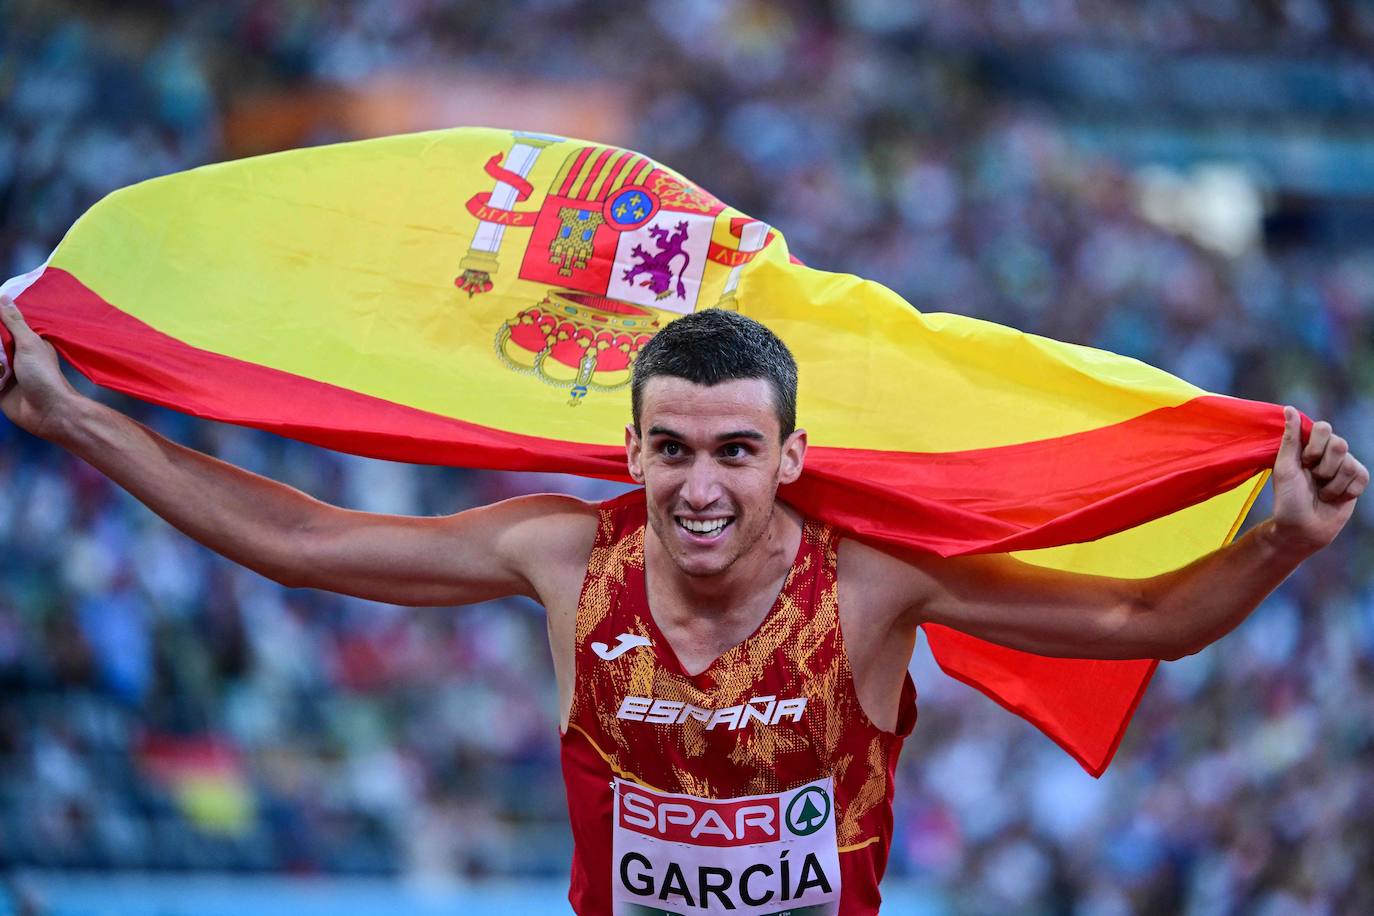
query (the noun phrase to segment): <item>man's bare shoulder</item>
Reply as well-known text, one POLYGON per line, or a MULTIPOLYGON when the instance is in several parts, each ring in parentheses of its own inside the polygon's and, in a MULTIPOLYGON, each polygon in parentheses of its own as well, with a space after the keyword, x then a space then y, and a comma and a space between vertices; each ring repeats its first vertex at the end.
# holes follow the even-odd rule
POLYGON ((539 493, 512 497, 489 505, 483 508, 493 509, 497 508, 513 517, 518 516, 528 518, 543 517, 561 524, 568 521, 596 519, 601 504, 569 495, 554 493, 539 493))
POLYGON ((492 504, 477 511, 486 515, 488 523, 494 526, 493 535, 510 539, 525 548, 540 548, 543 555, 551 559, 565 554, 586 559, 595 537, 598 522, 599 504, 568 495, 544 493, 516 497, 492 504))
POLYGON ((492 541, 497 552, 529 582, 538 598, 579 586, 596 536, 599 510, 598 504, 563 494, 534 494, 509 499, 472 511, 476 518, 472 519, 492 541))
POLYGON ((915 557, 884 550, 853 538, 845 537, 839 540, 837 567, 841 601, 862 607, 866 615, 876 615, 890 620, 919 603, 931 582, 930 564, 939 562, 939 557, 915 557))

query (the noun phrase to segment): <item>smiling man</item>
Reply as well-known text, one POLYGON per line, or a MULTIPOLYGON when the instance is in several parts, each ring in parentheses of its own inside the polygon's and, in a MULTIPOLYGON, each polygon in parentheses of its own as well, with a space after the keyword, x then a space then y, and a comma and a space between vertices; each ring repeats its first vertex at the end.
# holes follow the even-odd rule
POLYGON ((1145 581, 1074 575, 1023 564, 1005 556, 898 558, 842 537, 777 500, 777 488, 801 475, 808 441, 795 425, 797 369, 784 344, 761 325, 732 312, 704 311, 673 321, 643 348, 636 364, 626 448, 630 474, 644 488, 598 506, 558 495, 523 497, 437 519, 385 516, 344 510, 176 444, 70 388, 53 351, 6 301, 0 316, 17 343, 0 406, 16 424, 85 458, 188 536, 288 586, 319 588, 395 604, 454 605, 519 594, 545 606, 563 722, 562 756, 575 844, 570 900, 578 913, 864 914, 876 912, 892 829, 892 776, 901 743, 915 723, 915 693, 907 672, 919 624, 940 623, 1001 644, 1046 655, 1091 658, 1175 658, 1195 652, 1234 628, 1304 559, 1330 542, 1347 522, 1370 477, 1327 423, 1316 423, 1304 447, 1297 412, 1290 408, 1274 471, 1274 514, 1238 541, 1178 570, 1145 581))

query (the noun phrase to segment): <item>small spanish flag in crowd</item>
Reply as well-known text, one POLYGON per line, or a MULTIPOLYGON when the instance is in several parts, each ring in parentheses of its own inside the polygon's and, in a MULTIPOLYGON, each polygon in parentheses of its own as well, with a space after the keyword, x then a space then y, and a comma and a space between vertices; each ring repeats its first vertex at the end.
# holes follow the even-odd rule
MULTIPOLYGON (((949 555, 1013 551, 1028 562, 1092 573, 1138 578, 1177 568, 1230 540, 1274 460, 1284 423, 1280 407, 1214 395, 1135 360, 957 315, 921 312, 880 284, 799 264, 779 230, 729 207, 679 174, 633 151, 550 135, 462 128, 292 151, 200 168, 123 188, 98 203, 76 223, 45 265, 6 284, 30 324, 82 373, 103 386, 198 416, 255 427, 347 452, 408 462, 574 473, 627 481, 622 433, 629 416, 628 380, 640 346, 677 316, 708 308, 734 309, 766 324, 789 345, 800 365, 799 423, 811 433, 806 473, 782 498, 858 537, 891 548, 949 555)), ((942 668, 1035 723, 1095 775, 1106 769, 1157 662, 1042 659, 931 626, 930 645, 942 668)))
POLYGON ((256 803, 243 757, 224 740, 211 735, 181 736, 162 734, 146 734, 139 740, 137 757, 142 771, 168 792, 186 819, 204 833, 228 836, 242 836, 252 829, 256 816, 256 803))

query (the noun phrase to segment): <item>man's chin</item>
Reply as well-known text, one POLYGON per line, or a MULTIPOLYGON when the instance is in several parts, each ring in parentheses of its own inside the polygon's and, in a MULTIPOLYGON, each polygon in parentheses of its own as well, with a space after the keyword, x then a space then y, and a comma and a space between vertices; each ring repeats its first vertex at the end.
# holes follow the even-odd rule
MULTIPOLYGON (((722 543, 707 550, 693 549, 680 544, 667 545, 667 553, 677 567, 684 575, 694 578, 708 578, 722 574, 739 558, 740 554, 733 543, 722 543)), ((725 537, 729 537, 731 533, 727 533, 725 537)))
POLYGON ((705 579, 717 576, 725 572, 737 558, 737 556, 731 556, 727 558, 693 558, 674 556, 675 564, 684 575, 693 578, 705 579))

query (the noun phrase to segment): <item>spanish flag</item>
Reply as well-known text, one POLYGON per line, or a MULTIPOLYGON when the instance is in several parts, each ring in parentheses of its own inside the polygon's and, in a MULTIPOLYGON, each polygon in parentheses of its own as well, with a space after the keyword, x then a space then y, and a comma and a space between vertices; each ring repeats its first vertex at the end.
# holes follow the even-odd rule
MULTIPOLYGON (((952 555, 1013 551, 1029 562, 1090 573, 1139 578, 1176 568, 1230 541, 1266 476, 1284 428, 1280 407, 1213 395, 1138 361, 958 315, 922 312, 879 284, 798 263, 779 230, 730 207, 668 168, 630 150, 535 133, 462 128, 277 153, 153 179, 112 193, 81 217, 43 266, 6 284, 31 325, 91 381, 157 404, 362 455, 419 463, 573 473, 626 481, 622 430, 629 417, 628 381, 639 348, 668 321, 703 308, 735 309, 768 325, 789 345, 800 365, 799 421, 810 433, 807 471, 781 498, 861 539, 893 549, 952 555)), ((1048 659, 1003 648, 932 626, 929 644, 943 669, 1035 723, 1096 776, 1108 765, 1157 662, 1048 659)))
POLYGON ((186 819, 204 833, 240 838, 251 830, 257 817, 256 800, 242 755, 233 746, 213 735, 187 736, 153 733, 145 733, 137 741, 137 760, 144 775, 168 792, 186 819))

